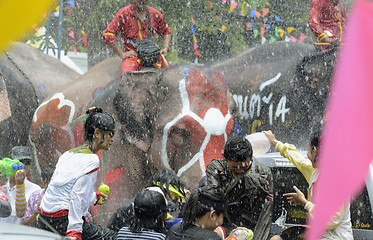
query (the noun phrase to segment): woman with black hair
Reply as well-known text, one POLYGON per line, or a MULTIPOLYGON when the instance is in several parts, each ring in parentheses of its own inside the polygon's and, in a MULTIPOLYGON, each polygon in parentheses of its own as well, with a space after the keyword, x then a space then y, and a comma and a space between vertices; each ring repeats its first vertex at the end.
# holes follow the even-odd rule
MULTIPOLYGON (((167 200, 172 202, 181 204, 181 200, 185 197, 185 189, 184 185, 181 180, 176 174, 169 170, 161 170, 157 172, 149 179, 146 187, 159 187, 165 196, 167 200)), ((133 214, 132 205, 134 201, 134 197, 128 201, 122 206, 118 208, 116 212, 112 216, 110 220, 107 227, 113 231, 117 232, 123 227, 129 225, 129 219, 133 214)))
POLYGON ((213 186, 206 186, 193 191, 187 200, 182 210, 183 222, 177 224, 172 227, 167 234, 166 239, 172 240, 181 239, 190 239, 221 240, 218 234, 213 230, 223 223, 224 212, 225 208, 225 196, 220 188, 213 186))
POLYGON ((165 221, 167 213, 169 210, 170 205, 161 189, 158 187, 149 187, 144 189, 137 194, 132 204, 133 212, 134 214, 130 217, 129 222, 129 226, 122 227, 118 233, 117 239, 120 240, 147 239, 150 240, 164 240, 166 236, 165 234, 166 230, 165 225, 165 221))
POLYGON ((96 204, 101 197, 101 193, 93 191, 97 176, 97 172, 99 168, 99 159, 96 154, 100 149, 108 150, 113 141, 115 126, 115 121, 113 117, 107 113, 104 113, 101 108, 94 107, 87 111, 88 116, 84 125, 84 133, 85 143, 81 146, 63 153, 58 160, 55 171, 43 198, 40 205, 37 226, 39 228, 51 231, 56 231, 60 234, 73 238, 82 239, 82 229, 83 221, 82 217, 86 215, 91 204, 96 204))

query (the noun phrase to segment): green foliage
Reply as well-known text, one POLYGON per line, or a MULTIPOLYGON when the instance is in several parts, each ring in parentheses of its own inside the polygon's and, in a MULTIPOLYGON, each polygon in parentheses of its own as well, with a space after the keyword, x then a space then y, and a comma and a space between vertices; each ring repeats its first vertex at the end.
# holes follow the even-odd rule
MULTIPOLYGON (((309 11, 309 1, 286 0, 236 0, 237 6, 231 13, 230 8, 231 4, 228 0, 223 5, 221 0, 160 0, 154 1, 150 0, 149 5, 161 11, 172 31, 173 35, 171 50, 168 58, 173 61, 193 61, 198 58, 199 62, 206 63, 231 56, 261 43, 260 31, 264 23, 257 23, 248 30, 246 26, 246 21, 240 14, 243 8, 244 14, 247 17, 254 8, 261 14, 264 7, 271 11, 264 17, 259 18, 262 22, 272 20, 277 16, 286 21, 300 23, 307 23, 309 11), (198 46, 197 50, 201 53, 202 57, 196 55, 194 48, 192 25, 194 29, 198 46), (192 24, 192 16, 196 23, 192 24)), ((97 1, 87 0, 76 0, 74 9, 65 2, 63 14, 62 49, 69 51, 75 48, 84 51, 83 37, 85 32, 90 39, 100 40, 100 35, 120 8, 131 3, 131 0, 101 0, 97 1), (74 39, 69 35, 71 31, 76 35, 74 39)), ((273 26, 263 35, 269 41, 283 41, 284 37, 279 37, 273 26)), ((51 36, 56 40, 58 36, 57 18, 51 18, 51 36)), ((291 34, 298 38, 302 31, 308 36, 312 35, 308 29, 297 29, 291 34)), ((313 38, 309 37, 306 41, 310 42, 313 38)), ((31 40, 36 42, 36 36, 31 40)), ((44 43, 40 48, 46 48, 44 43)))

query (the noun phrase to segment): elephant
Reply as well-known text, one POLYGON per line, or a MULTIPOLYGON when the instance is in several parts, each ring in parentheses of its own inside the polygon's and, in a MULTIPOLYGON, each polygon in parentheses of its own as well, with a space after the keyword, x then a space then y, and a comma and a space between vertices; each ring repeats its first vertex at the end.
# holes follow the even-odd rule
POLYGON ((205 166, 213 159, 221 156, 224 144, 233 129, 233 120, 229 112, 228 104, 233 101, 228 89, 228 85, 223 76, 219 72, 208 67, 189 65, 177 65, 164 70, 145 69, 144 71, 130 72, 121 79, 119 70, 120 64, 119 58, 111 58, 100 63, 70 84, 61 89, 41 104, 35 112, 30 133, 30 141, 37 154, 36 160, 39 168, 51 163, 56 163, 60 154, 76 146, 83 144, 83 124, 85 117, 85 111, 92 106, 97 106, 112 114, 118 121, 113 143, 109 151, 99 153, 101 157, 101 179, 112 188, 105 207, 105 213, 103 221, 107 221, 110 214, 145 185, 147 179, 157 170, 168 168, 178 173, 189 187, 196 187, 200 178, 204 173, 205 166))
POLYGON ((0 115, 0 130, 1 136, 0 149, 1 157, 9 157, 11 148, 16 145, 26 145, 28 138, 33 114, 39 104, 47 95, 61 86, 70 82, 80 75, 73 71, 59 61, 26 44, 17 42, 10 44, 10 48, 0 59, 0 100, 2 108, 0 115))
POLYGON ((301 122, 308 118, 300 118, 298 114, 304 112, 303 106, 289 105, 288 98, 297 103, 299 97, 306 99, 312 94, 306 86, 303 90, 302 85, 311 85, 304 80, 309 77, 311 84, 316 84, 313 67, 319 66, 323 78, 317 82, 316 89, 322 82, 323 95, 317 98, 315 102, 322 105, 327 95, 329 68, 314 60, 318 55, 313 46, 299 43, 288 43, 282 42, 258 47, 210 67, 193 64, 178 64, 163 70, 149 69, 133 72, 128 72, 121 78, 119 69, 121 62, 118 57, 108 59, 95 66, 71 83, 61 88, 42 103, 35 112, 30 133, 30 144, 35 148, 37 164, 40 168, 51 162, 55 164, 62 153, 83 143, 83 123, 86 117, 85 112, 90 106, 98 106, 110 113, 117 119, 116 133, 110 151, 98 153, 101 157, 101 167, 97 186, 103 181, 113 189, 104 207, 102 222, 106 222, 112 212, 143 187, 151 174, 160 169, 171 169, 178 174, 190 189, 197 187, 208 163, 213 159, 222 158, 224 144, 229 136, 239 128, 242 135, 258 130, 259 123, 263 129, 272 128, 276 133, 296 139, 301 139, 305 134, 297 128, 312 125, 301 122), (252 98, 253 104, 247 106, 247 101, 252 98), (256 108, 265 104, 269 106, 256 108))
POLYGON ((337 53, 336 48, 327 51, 319 52, 311 44, 276 42, 254 48, 236 57, 217 64, 212 67, 223 73, 229 84, 234 99, 238 125, 241 133, 247 134, 270 129, 274 130, 277 138, 287 142, 294 143, 301 149, 307 149, 310 134, 322 125, 332 75, 337 53))

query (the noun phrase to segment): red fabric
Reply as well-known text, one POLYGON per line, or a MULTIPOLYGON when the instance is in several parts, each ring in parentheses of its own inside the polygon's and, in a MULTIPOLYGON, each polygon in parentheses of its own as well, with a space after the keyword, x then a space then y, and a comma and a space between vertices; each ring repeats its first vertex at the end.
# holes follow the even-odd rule
POLYGON ((99 170, 99 167, 96 168, 87 173, 86 174, 86 175, 94 172, 99 170))
POLYGON ((97 199, 95 203, 93 204, 96 205, 97 205, 99 200, 100 200, 100 198, 102 195, 102 193, 98 191, 94 193, 96 193, 96 199, 97 199))
MULTIPOLYGON (((329 31, 331 35, 329 38, 342 38, 344 26, 347 19, 345 7, 343 1, 339 0, 339 4, 335 4, 329 0, 311 0, 309 21, 308 21, 310 28, 315 35, 319 42, 324 42, 320 39, 326 36, 324 31, 329 31), (340 25, 342 28, 342 32, 341 34, 340 25)), ((318 50, 324 50, 329 48, 331 46, 320 46, 318 50)))
POLYGON ((1 188, 1 185, 0 188, 0 201, 8 201, 8 197, 7 197, 1 188))
MULTIPOLYGON (((138 71, 142 65, 142 63, 140 59, 136 56, 137 57, 127 58, 122 61, 121 70, 121 74, 122 76, 124 72, 131 71, 138 71)), ((162 61, 162 56, 159 63, 154 64, 154 68, 155 67, 160 69, 167 68, 167 67, 163 60, 162 61)), ((167 62, 169 66, 171 65, 167 60, 167 62)))
POLYGON ((69 212, 69 210, 67 209, 62 209, 58 211, 50 213, 48 212, 43 211, 40 207, 39 209, 39 213, 44 216, 49 217, 60 217, 67 216, 69 212))
POLYGON ((66 232, 66 236, 73 237, 75 237, 81 240, 82 240, 82 233, 78 231, 68 231, 70 232, 66 232))
MULTIPOLYGON (((128 42, 126 36, 136 40, 140 40, 138 20, 139 19, 133 7, 133 3, 119 10, 107 27, 104 31, 104 35, 103 37, 106 44, 112 43, 116 41, 115 35, 120 34, 124 45, 124 52, 134 50, 133 46, 128 42)), ((151 24, 152 30, 151 31, 154 37, 154 31, 160 36, 171 34, 170 29, 164 20, 163 15, 157 10, 151 7, 148 7, 150 12, 151 24)), ((145 22, 139 21, 141 25, 140 33, 143 39, 147 38, 148 24, 146 19, 145 22)))

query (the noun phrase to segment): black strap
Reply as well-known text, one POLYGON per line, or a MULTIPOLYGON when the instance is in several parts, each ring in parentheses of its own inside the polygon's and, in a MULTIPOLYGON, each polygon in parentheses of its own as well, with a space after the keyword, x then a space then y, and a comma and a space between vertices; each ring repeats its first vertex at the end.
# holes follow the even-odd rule
MULTIPOLYGON (((147 8, 147 13, 148 27, 148 31, 147 38, 149 38, 149 34, 151 34, 151 21, 149 8, 147 6, 146 10, 147 8)), ((154 40, 154 37, 153 38, 154 40)))

